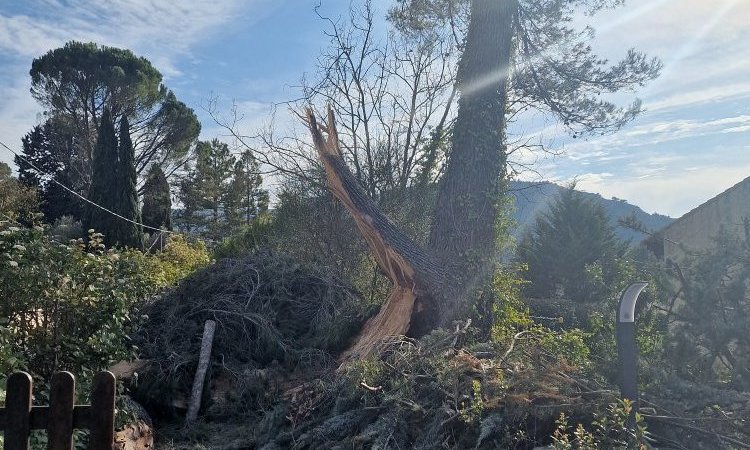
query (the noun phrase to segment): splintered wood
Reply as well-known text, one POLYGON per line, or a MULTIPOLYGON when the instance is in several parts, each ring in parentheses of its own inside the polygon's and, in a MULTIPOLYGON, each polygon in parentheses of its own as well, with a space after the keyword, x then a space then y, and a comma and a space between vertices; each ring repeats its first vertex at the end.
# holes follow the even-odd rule
MULTIPOLYGON (((333 112, 329 106, 327 124, 319 124, 312 110, 308 108, 306 120, 310 129, 316 149, 325 169, 330 190, 352 215, 359 230, 371 249, 380 268, 394 284, 392 291, 378 314, 367 322, 361 331, 354 345, 342 355, 341 360, 345 362, 352 358, 365 356, 374 350, 383 337, 405 334, 409 327, 412 313, 417 295, 420 291, 415 269, 407 260, 408 250, 416 247, 381 213, 359 185, 342 158, 333 112), (323 133, 328 134, 324 139, 323 133)), ((419 257, 418 252, 412 252, 415 257, 419 257)))

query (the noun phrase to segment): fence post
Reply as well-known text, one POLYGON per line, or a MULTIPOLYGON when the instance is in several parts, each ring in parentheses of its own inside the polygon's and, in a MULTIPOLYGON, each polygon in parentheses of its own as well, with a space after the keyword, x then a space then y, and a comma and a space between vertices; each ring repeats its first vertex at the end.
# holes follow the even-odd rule
POLYGON ((9 377, 7 382, 6 401, 6 428, 4 436, 4 450, 29 450, 30 423, 30 415, 32 403, 32 378, 28 373, 22 372, 16 372, 9 377))
POLYGON ((73 417, 75 398, 75 378, 73 374, 69 372, 57 372, 52 377, 50 389, 50 401, 47 428, 48 443, 47 450, 72 450, 73 446, 73 417))
POLYGON ((109 371, 97 373, 94 379, 91 395, 91 403, 90 432, 88 450, 112 450, 114 442, 114 421, 115 399, 115 376, 109 371))

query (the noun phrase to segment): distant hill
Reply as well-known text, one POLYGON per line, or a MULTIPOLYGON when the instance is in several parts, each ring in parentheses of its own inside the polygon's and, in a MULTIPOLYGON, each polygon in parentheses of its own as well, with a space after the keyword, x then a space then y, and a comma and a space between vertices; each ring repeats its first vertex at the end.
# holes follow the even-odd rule
MULTIPOLYGON (((549 182, 536 182, 512 181, 510 187, 510 192, 515 201, 515 210, 514 219, 518 226, 513 232, 514 237, 519 238, 532 226, 537 215, 548 210, 550 204, 556 197, 563 187, 549 182)), ((624 200, 615 198, 605 199, 601 195, 583 192, 584 194, 603 206, 609 216, 611 225, 615 226, 617 235, 624 240, 628 240, 635 245, 647 237, 641 233, 619 226, 617 221, 621 218, 633 215, 649 230, 660 230, 675 220, 665 215, 647 213, 637 206, 629 204, 624 200)))

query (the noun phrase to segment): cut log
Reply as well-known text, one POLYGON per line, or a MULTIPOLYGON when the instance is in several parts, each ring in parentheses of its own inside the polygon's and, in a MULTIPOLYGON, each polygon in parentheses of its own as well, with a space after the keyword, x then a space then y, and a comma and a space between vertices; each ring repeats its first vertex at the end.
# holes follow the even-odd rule
POLYGON ((196 373, 193 384, 185 424, 188 426, 197 419, 198 412, 200 408, 206 373, 209 365, 215 329, 216 327, 216 322, 208 319, 205 323, 201 344, 198 367, 196 373))

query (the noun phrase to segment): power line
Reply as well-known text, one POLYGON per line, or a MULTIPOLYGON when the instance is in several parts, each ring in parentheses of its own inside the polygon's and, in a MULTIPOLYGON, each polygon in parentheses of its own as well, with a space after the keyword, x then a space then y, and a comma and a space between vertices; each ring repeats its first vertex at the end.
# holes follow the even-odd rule
POLYGON ((22 160, 38 173, 45 176, 49 177, 49 180, 56 184, 68 192, 74 195, 84 201, 118 218, 150 230, 158 231, 163 233, 178 234, 177 232, 151 227, 123 216, 92 201, 70 188, 59 182, 51 175, 38 168, 26 158, 15 151, 5 144, 4 142, 0 141, 0 145, 22 160))

